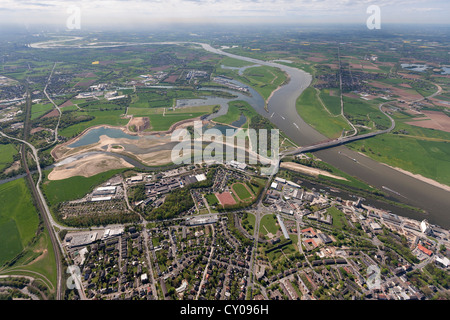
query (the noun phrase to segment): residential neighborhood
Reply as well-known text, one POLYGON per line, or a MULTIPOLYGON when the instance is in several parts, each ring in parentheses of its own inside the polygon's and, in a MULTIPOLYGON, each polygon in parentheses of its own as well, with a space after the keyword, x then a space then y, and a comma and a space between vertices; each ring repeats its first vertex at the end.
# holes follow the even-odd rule
MULTIPOLYGON (((435 280, 448 273, 449 260, 445 253, 450 244, 448 230, 429 224, 426 220, 418 221, 399 216, 390 212, 363 204, 361 198, 343 199, 322 191, 314 190, 302 186, 301 181, 292 181, 276 176, 268 183, 269 187, 260 204, 253 202, 242 208, 223 210, 219 195, 215 200, 207 195, 229 193, 231 199, 239 201, 239 195, 228 181, 252 181, 252 174, 230 166, 199 167, 183 167, 153 175, 134 175, 122 182, 115 178, 95 189, 93 194, 104 197, 97 202, 107 203, 115 200, 123 186, 129 190, 142 184, 146 199, 130 204, 143 215, 146 207, 157 207, 162 205, 168 190, 182 189, 212 179, 211 183, 190 190, 193 206, 177 217, 123 225, 105 229, 95 228, 88 232, 66 232, 64 243, 75 264, 80 268, 83 291, 88 299, 102 299, 237 300, 241 299, 268 300, 371 299, 376 300, 424 300, 437 294, 445 296, 447 288, 435 280), (426 278, 417 271, 424 268, 431 278, 426 278)), ((93 197, 87 204, 96 205, 93 197)), ((125 203, 123 196, 118 196, 125 203)))

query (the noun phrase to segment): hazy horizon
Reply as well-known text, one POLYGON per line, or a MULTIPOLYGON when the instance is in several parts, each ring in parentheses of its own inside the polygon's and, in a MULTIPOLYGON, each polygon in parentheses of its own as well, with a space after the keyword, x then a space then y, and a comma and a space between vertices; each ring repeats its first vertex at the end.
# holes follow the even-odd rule
POLYGON ((177 23, 262 24, 312 24, 351 24, 351 23, 364 25, 371 14, 367 12, 368 6, 375 5, 380 8, 381 27, 385 24, 449 24, 448 14, 450 7, 450 1, 444 0, 421 1, 417 0, 408 1, 400 0, 389 1, 385 0, 376 1, 372 0, 315 0, 311 1, 301 0, 128 0, 90 0, 69 1, 57 0, 1 0, 0 5, 0 20, 2 24, 12 23, 21 25, 42 24, 57 26, 64 28, 69 17, 78 9, 81 26, 92 27, 130 27, 177 23))

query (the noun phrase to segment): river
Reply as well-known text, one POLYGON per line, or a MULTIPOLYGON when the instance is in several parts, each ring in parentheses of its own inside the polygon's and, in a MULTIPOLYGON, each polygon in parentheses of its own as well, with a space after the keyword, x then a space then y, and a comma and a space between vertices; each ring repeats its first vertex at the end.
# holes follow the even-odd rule
MULTIPOLYGON (((430 223, 439 225, 446 228, 450 228, 450 192, 400 172, 350 149, 344 146, 314 152, 317 157, 343 171, 364 181, 368 184, 377 188, 389 194, 390 198, 425 210, 427 214, 419 214, 413 211, 401 210, 403 215, 420 220, 426 218, 430 223)), ((203 48, 208 51, 257 64, 278 67, 289 75, 290 81, 274 93, 268 102, 268 111, 262 110, 258 106, 257 111, 273 123, 298 145, 308 145, 328 139, 305 122, 296 111, 296 101, 305 88, 311 84, 312 76, 301 70, 281 64, 243 57, 216 49, 206 44, 202 44, 203 48)))
MULTIPOLYGON (((344 146, 337 147, 316 152, 314 154, 324 161, 347 173, 364 181, 368 184, 388 193, 392 199, 426 210, 426 214, 409 213, 402 210, 402 215, 419 220, 426 218, 430 223, 439 225, 445 228, 450 228, 450 192, 405 174, 349 149, 344 146)), ((207 51, 256 64, 277 67, 289 74, 290 81, 274 93, 268 102, 266 111, 263 104, 253 103, 252 105, 258 113, 265 117, 281 130, 293 141, 299 145, 307 145, 328 139, 302 120, 296 110, 296 101, 305 88, 309 86, 312 80, 312 76, 302 70, 274 62, 269 62, 233 54, 214 48, 207 44, 195 43, 207 51)), ((162 42, 160 43, 139 43, 143 45, 179 44, 183 42, 162 42)), ((40 46, 30 46, 37 48, 53 48, 40 44, 40 46)), ((132 43, 124 43, 123 46, 130 45, 132 43)), ((75 48, 70 46, 60 46, 75 48)))

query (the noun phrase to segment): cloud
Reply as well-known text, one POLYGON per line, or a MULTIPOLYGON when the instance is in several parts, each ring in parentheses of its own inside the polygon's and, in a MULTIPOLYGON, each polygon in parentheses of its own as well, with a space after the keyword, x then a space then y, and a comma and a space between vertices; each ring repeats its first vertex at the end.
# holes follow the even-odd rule
POLYGON ((446 22, 443 12, 449 12, 449 1, 443 0, 422 1, 418 0, 279 0, 127 0, 31 0, 0 0, 0 18, 18 18, 36 20, 64 20, 67 8, 72 5, 80 7, 84 22, 100 22, 108 23, 108 19, 116 21, 134 21, 138 23, 146 23, 168 19, 180 19, 205 20, 229 18, 238 19, 252 18, 264 20, 265 17, 277 18, 281 21, 301 21, 306 18, 316 22, 335 21, 361 22, 367 19, 366 7, 374 4, 380 6, 382 17, 390 17, 394 20, 398 19, 416 21, 422 12, 435 13, 435 19, 430 19, 430 22, 438 22, 440 17, 446 22), (7 9, 10 15, 1 16, 7 9), (405 16, 405 12, 410 13, 405 16))

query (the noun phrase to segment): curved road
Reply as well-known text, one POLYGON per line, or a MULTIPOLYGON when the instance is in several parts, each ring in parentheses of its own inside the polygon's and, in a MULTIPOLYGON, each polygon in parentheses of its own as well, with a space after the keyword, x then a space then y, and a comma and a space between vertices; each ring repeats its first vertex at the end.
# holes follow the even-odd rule
POLYGON ((33 145, 26 141, 9 136, 0 131, 0 135, 9 139, 15 140, 24 144, 28 146, 32 151, 34 160, 36 163, 39 175, 39 178, 35 186, 33 186, 39 198, 38 200, 38 204, 44 212, 43 219, 50 236, 55 255, 57 271, 57 289, 56 294, 57 300, 61 300, 63 295, 62 284, 62 272, 61 255, 61 251, 65 255, 64 249, 59 241, 55 232, 53 228, 54 222, 51 214, 45 199, 41 190, 39 186, 42 180, 42 172, 40 166, 38 154, 37 149, 33 145))

